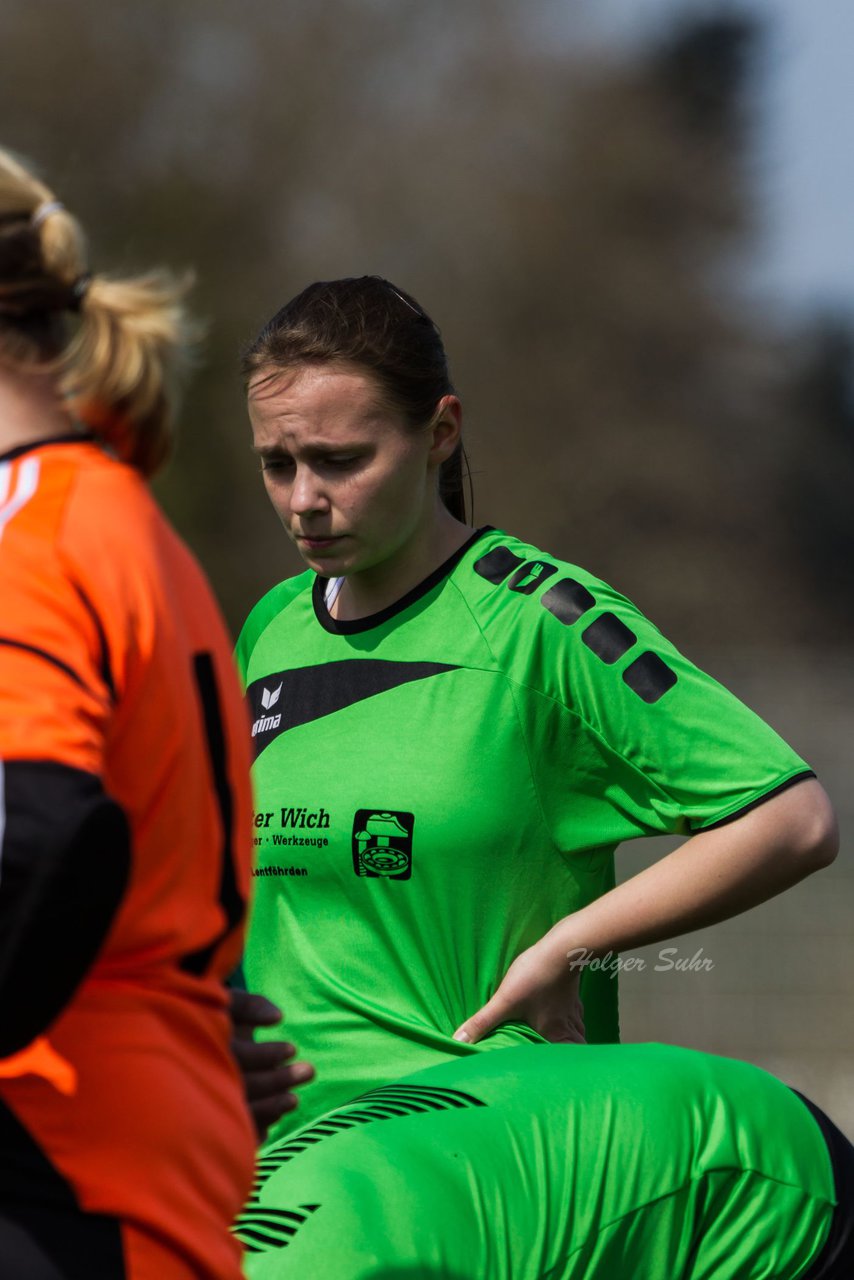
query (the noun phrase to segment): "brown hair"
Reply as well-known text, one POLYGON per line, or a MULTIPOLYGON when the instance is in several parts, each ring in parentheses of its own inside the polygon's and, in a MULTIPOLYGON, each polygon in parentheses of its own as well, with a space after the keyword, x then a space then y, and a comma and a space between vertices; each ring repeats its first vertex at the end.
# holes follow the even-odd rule
POLYGON ((79 223, 24 163, 0 148, 0 363, 17 370, 54 372, 74 414, 112 447, 119 457, 150 476, 168 455, 177 379, 187 363, 198 332, 186 316, 181 302, 189 283, 157 270, 136 278, 114 279, 88 273, 86 241, 79 223))
MULTIPOLYGON (((440 331, 414 298, 379 276, 366 276, 312 283, 276 313, 242 354, 241 369, 247 382, 256 371, 284 369, 301 364, 346 361, 368 369, 377 380, 387 401, 416 429, 429 423, 442 396, 454 393, 440 331)), ((466 521, 463 468, 469 473, 462 442, 442 466, 439 477, 440 495, 455 518, 466 521)))

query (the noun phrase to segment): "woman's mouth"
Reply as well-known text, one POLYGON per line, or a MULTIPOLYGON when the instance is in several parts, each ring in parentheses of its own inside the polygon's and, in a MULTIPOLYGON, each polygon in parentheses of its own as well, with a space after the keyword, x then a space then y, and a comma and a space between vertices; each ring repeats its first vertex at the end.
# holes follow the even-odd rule
POLYGON ((298 533, 296 539, 298 545, 312 551, 320 551, 335 546, 341 539, 343 535, 328 536, 324 537, 313 535, 312 536, 298 533))

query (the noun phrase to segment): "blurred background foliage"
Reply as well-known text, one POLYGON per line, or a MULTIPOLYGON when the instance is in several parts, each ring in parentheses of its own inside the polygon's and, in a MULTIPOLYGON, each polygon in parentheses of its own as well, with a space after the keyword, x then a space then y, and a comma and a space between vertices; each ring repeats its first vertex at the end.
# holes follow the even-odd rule
MULTIPOLYGON (((757 138, 764 104, 763 52, 772 33, 745 9, 713 5, 714 16, 661 26, 653 43, 617 54, 580 39, 573 20, 583 0, 147 0, 140 5, 100 0, 2 0, 1 140, 36 161, 90 231, 97 269, 194 268, 197 306, 210 325, 204 362, 186 397, 176 455, 156 488, 170 516, 201 557, 235 630, 260 593, 300 566, 266 502, 253 458, 237 367, 241 347, 283 302, 313 279, 378 272, 414 293, 442 328, 465 409, 478 521, 506 528, 607 578, 639 604, 672 639, 765 715, 815 766, 847 821, 854 822, 849 762, 854 721, 854 592, 854 420, 852 315, 815 314, 785 319, 756 286, 752 260, 763 235, 757 138)), ((622 984, 626 1039, 670 1039, 764 1064, 813 1097, 854 1137, 850 1068, 854 1039, 853 863, 845 843, 838 863, 788 895, 680 943, 681 957, 701 944, 716 966, 711 974, 645 972, 627 974, 622 984)), ((656 841, 641 841, 620 854, 617 873, 624 878, 661 854, 656 841)))
POLYGON ((854 598, 847 588, 854 545, 854 421, 851 317, 815 315, 783 328, 749 281, 751 251, 759 235, 754 150, 764 32, 757 19, 734 7, 660 31, 654 44, 617 58, 572 38, 572 5, 540 0, 255 0, 149 0, 141 7, 90 0, 3 0, 3 142, 35 160, 92 233, 94 266, 124 271, 163 262, 197 272, 196 306, 210 323, 204 363, 187 395, 176 456, 157 488, 168 512, 202 558, 235 629, 262 591, 299 566, 264 499, 251 453, 237 369, 240 347, 285 300, 312 279, 377 271, 413 292, 443 329, 466 414, 478 521, 507 528, 613 581, 684 647, 838 643, 852 634, 854 598))

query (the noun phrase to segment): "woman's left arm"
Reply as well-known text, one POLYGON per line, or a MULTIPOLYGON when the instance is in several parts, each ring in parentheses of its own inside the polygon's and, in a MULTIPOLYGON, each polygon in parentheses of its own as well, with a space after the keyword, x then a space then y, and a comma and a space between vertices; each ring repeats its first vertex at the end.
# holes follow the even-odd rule
POLYGON ((668 939, 725 920, 763 902, 833 861, 838 849, 838 832, 833 808, 822 786, 813 778, 795 784, 728 823, 697 834, 656 863, 553 926, 546 935, 513 962, 492 998, 457 1030, 454 1039, 476 1042, 502 1022, 522 1020, 551 1041, 580 1041, 581 1010, 578 989, 583 964, 595 958, 668 939))

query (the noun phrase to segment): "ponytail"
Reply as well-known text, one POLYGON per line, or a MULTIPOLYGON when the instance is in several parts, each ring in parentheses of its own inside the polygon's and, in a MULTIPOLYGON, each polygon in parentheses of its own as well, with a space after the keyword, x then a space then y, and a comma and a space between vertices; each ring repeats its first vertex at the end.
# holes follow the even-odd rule
POLYGON ((120 458, 147 475, 153 474, 167 457, 171 445, 173 410, 177 395, 179 377, 188 364, 195 335, 180 302, 190 282, 176 280, 164 272, 154 272, 134 279, 114 280, 99 276, 92 277, 80 306, 80 322, 75 335, 64 351, 60 368, 62 387, 76 416, 100 436, 120 458))
POLYGON ((473 505, 473 491, 469 461, 462 441, 460 441, 453 453, 441 466, 439 472, 439 493, 444 504, 453 516, 462 523, 473 523, 474 518, 473 505), (468 505, 466 501, 465 485, 466 480, 468 488, 468 505))
POLYGON ((122 459, 147 476, 154 473, 169 453, 172 421, 180 376, 189 362, 198 331, 184 311, 182 301, 190 282, 159 270, 128 280, 88 274, 86 240, 78 222, 39 179, 7 152, 0 150, 0 360, 14 368, 55 373, 72 413, 122 459))

